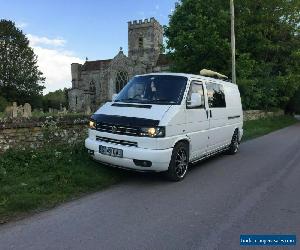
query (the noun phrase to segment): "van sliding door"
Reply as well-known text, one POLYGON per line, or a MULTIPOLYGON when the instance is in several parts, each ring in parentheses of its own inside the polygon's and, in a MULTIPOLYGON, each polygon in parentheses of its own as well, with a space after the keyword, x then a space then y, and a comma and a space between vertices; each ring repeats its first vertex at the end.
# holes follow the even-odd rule
POLYGON ((199 93, 201 96, 202 103, 200 107, 187 108, 186 113, 187 127, 188 135, 191 141, 190 154, 190 160, 193 160, 199 158, 206 153, 208 145, 208 138, 209 122, 208 117, 206 111, 206 104, 204 88, 203 83, 199 81, 192 81, 190 87, 189 92, 187 98, 187 102, 189 102, 191 98, 191 93, 199 93))

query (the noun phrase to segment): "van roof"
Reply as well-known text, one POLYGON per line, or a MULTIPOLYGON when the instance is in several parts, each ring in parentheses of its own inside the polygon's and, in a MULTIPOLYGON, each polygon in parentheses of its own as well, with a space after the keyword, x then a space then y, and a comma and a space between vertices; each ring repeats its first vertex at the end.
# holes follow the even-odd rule
POLYGON ((203 80, 209 80, 223 84, 236 86, 238 85, 234 84, 231 82, 218 79, 204 76, 200 75, 193 74, 181 73, 164 72, 161 72, 157 73, 150 73, 139 75, 136 76, 154 75, 166 75, 181 76, 186 77, 190 79, 191 78, 195 78, 203 80))

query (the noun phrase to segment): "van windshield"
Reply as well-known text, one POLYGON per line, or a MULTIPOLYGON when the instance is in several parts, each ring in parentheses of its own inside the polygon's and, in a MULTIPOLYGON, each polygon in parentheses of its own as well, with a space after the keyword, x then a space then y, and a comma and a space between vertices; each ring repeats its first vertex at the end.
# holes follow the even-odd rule
POLYGON ((173 104, 180 104, 184 93, 187 81, 187 78, 182 76, 164 75, 147 75, 143 76, 138 76, 131 79, 121 91, 114 102, 137 103, 160 104, 164 104, 168 105, 173 104))

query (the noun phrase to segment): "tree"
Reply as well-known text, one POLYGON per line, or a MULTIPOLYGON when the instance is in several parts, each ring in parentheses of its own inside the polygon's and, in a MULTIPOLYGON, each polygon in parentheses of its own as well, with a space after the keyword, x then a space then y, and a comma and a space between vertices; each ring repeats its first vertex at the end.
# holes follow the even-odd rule
POLYGON ((209 0, 205 1, 191 0, 186 0, 176 5, 175 11, 170 17, 169 26, 165 28, 165 34, 167 38, 167 49, 173 63, 173 70, 175 71, 199 74, 200 69, 207 68, 229 74, 231 70, 230 63, 230 15, 229 0, 227 5, 221 0, 209 0))
POLYGON ((37 57, 34 53, 32 48, 29 45, 29 41, 22 31, 18 29, 12 21, 6 20, 0 20, 0 94, 8 101, 17 101, 22 104, 26 102, 33 103, 36 98, 42 95, 42 90, 45 88, 39 84, 44 82, 45 78, 42 76, 42 72, 38 70, 37 61, 37 57))
POLYGON ((60 89, 53 92, 50 92, 43 97, 43 106, 45 111, 46 111, 50 108, 60 109, 61 105, 62 107, 66 107, 68 106, 68 102, 66 92, 67 94, 67 90, 66 88, 62 90, 60 89))
POLYGON ((299 1, 295 0, 263 0, 265 1, 237 0, 236 3, 236 12, 237 24, 236 29, 238 48, 238 77, 241 88, 242 95, 244 99, 252 100, 251 103, 246 102, 246 107, 251 108, 265 108, 278 107, 285 108, 299 86, 300 74, 299 66, 300 56, 299 50, 300 46, 299 28, 300 20, 300 8, 299 1), (243 64, 247 64, 252 61, 251 70, 250 74, 245 75, 242 68, 243 64))
MULTIPOLYGON (((268 109, 274 107, 285 107, 295 92, 300 82, 300 50, 299 26, 300 22, 300 6, 298 0, 266 0, 262 1, 244 0, 235 0, 237 63, 237 82, 240 87, 244 108, 261 108, 268 109)), ((167 48, 174 63, 173 70, 191 73, 199 73, 200 68, 209 68, 230 75, 231 62, 230 57, 230 24, 229 1, 209 0, 184 0, 179 3, 170 19, 169 26, 164 29, 167 37, 167 48)))

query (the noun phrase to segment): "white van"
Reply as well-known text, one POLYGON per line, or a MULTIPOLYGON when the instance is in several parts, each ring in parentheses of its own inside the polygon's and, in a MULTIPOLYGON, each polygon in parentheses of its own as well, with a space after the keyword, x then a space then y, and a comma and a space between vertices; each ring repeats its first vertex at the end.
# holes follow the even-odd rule
POLYGON ((103 163, 122 168, 143 171, 165 172, 171 180, 178 181, 184 178, 187 172, 189 163, 193 163, 222 151, 226 151, 232 154, 237 153, 243 133, 243 115, 240 95, 237 85, 217 79, 197 75, 174 73, 153 73, 133 77, 121 91, 118 95, 114 97, 112 102, 108 102, 93 114, 90 121, 89 135, 85 142, 85 146, 93 159, 103 163))

